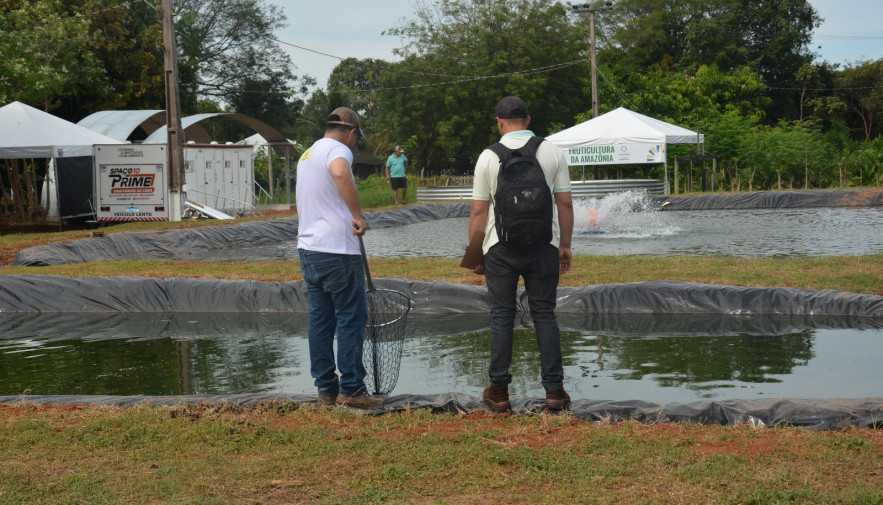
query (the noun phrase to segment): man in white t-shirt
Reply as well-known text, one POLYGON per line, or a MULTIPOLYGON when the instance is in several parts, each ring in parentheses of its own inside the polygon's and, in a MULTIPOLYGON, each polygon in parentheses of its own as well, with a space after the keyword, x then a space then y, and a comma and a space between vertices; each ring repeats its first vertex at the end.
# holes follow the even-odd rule
MULTIPOLYGON (((552 242, 524 248, 511 247, 500 243, 496 229, 496 215, 490 201, 495 196, 501 162, 499 156, 490 149, 483 150, 476 163, 469 228, 469 239, 482 230, 485 234, 483 245, 484 263, 473 268, 476 274, 485 273, 491 311, 491 361, 489 369, 490 386, 483 391, 483 399, 495 412, 512 409, 507 388, 513 377, 509 372, 512 356, 514 324, 519 277, 523 277, 540 352, 542 384, 546 392, 546 409, 559 410, 569 407, 570 398, 563 387, 563 371, 559 330, 555 313, 559 275, 568 272, 571 266, 571 240, 574 218, 568 165, 561 150, 548 141, 542 141, 535 153, 553 197, 552 242)), ((527 107, 519 97, 509 96, 502 99, 496 107, 496 121, 502 144, 509 149, 523 148, 534 134, 527 129, 530 119, 527 107)))
POLYGON ((352 149, 358 140, 364 137, 360 128, 358 115, 349 108, 339 107, 328 116, 325 135, 301 155, 297 167, 296 200, 298 215, 298 249, 302 272, 307 285, 310 304, 308 337, 312 376, 318 389, 318 404, 341 404, 360 407, 382 406, 383 399, 369 395, 364 383, 363 345, 367 315, 365 281, 359 239, 367 228, 361 209, 351 168, 353 158, 352 149), (336 361, 333 346, 335 330, 337 334, 337 354, 336 361))

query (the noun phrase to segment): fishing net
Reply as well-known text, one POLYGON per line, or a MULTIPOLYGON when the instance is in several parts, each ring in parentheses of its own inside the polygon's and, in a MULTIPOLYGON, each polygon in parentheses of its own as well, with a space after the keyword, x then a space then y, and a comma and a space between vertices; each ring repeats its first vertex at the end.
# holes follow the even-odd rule
POLYGON ((365 384, 372 395, 388 395, 394 388, 398 379, 407 320, 411 301, 404 293, 395 290, 377 289, 373 290, 369 288, 367 295, 367 317, 363 356, 363 361, 366 371, 365 384))
POLYGON ((358 236, 367 285, 367 315, 363 354, 363 363, 366 370, 365 385, 372 395, 387 395, 395 388, 398 378, 408 313, 411 307, 411 299, 400 291, 375 288, 371 275, 362 237, 358 236))

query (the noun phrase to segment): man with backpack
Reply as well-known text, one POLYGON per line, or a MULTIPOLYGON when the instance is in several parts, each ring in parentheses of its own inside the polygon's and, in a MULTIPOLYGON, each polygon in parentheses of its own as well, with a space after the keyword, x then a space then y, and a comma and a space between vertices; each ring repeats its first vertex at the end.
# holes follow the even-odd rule
POLYGON ((542 384, 546 392, 545 407, 551 410, 567 409, 571 399, 563 387, 563 371, 559 329, 555 313, 559 275, 569 271, 572 259, 571 242, 574 218, 568 165, 562 151, 527 129, 530 119, 526 104, 519 97, 507 96, 496 105, 496 121, 501 140, 483 151, 476 162, 469 228, 470 240, 478 233, 484 232, 483 244, 484 262, 472 269, 476 274, 485 274, 491 310, 491 357, 489 370, 490 386, 483 391, 483 401, 497 412, 511 409, 508 392, 512 377, 509 372, 512 356, 519 276, 523 278, 540 353, 542 384))

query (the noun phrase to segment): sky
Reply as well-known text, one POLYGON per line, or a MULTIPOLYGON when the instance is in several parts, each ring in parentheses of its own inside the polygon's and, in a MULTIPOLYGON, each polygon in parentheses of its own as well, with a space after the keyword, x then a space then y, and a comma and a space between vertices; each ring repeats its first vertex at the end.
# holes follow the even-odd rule
MULTIPOLYGON (((285 9, 289 26, 275 34, 282 47, 288 51, 298 68, 297 74, 315 77, 319 88, 325 88, 330 74, 341 58, 353 57, 359 59, 374 58, 389 61, 398 61, 392 51, 402 45, 396 36, 382 35, 383 31, 415 18, 414 2, 432 0, 386 0, 382 2, 358 0, 346 0, 297 2, 297 8, 290 8, 291 3, 280 0, 267 0, 285 9)), ((883 11, 879 0, 809 0, 825 21, 814 33, 812 50, 821 55, 821 60, 839 64, 883 57, 883 11)))

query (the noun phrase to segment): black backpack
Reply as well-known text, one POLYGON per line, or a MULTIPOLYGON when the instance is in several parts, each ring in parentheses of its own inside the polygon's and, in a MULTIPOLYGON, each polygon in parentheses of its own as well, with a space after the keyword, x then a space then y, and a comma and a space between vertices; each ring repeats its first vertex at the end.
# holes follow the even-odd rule
POLYGON ((501 163, 497 183, 497 189, 491 200, 494 207, 496 230, 500 243, 511 248, 527 248, 550 243, 552 239, 553 200, 552 193, 536 155, 537 151, 544 138, 533 136, 522 148, 510 149, 499 142, 488 147, 499 157, 501 163))

